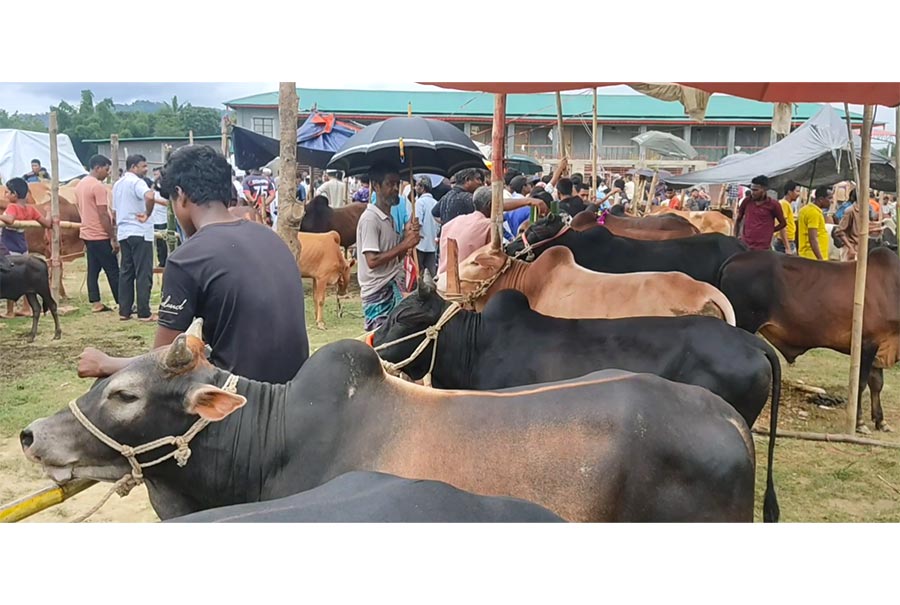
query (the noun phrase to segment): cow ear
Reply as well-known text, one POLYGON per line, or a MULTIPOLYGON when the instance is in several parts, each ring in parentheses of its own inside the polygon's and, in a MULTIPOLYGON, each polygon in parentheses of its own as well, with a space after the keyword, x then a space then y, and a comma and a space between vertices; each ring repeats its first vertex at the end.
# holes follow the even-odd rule
POLYGON ((211 385, 204 385, 195 389, 190 393, 188 401, 188 412, 199 416, 212 422, 220 421, 247 403, 247 399, 239 394, 231 393, 211 385))

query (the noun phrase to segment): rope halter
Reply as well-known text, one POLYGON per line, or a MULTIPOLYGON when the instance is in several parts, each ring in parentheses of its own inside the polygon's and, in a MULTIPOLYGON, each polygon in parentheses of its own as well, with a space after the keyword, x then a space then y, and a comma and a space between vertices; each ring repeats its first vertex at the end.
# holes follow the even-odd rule
POLYGON ((442 297, 449 301, 459 301, 464 305, 473 305, 474 302, 485 296, 488 291, 496 282, 512 265, 513 257, 506 256, 505 262, 498 272, 486 279, 482 280, 472 280, 464 278, 460 278, 460 282, 463 282, 476 284, 472 292, 468 294, 442 294, 442 297))
MULTIPOLYGON (((121 444, 104 433, 89 420, 77 406, 76 400, 71 400, 68 405, 75 418, 93 435, 100 441, 126 458, 132 470, 118 480, 96 506, 87 513, 76 518, 73 522, 82 522, 99 510, 114 492, 121 497, 127 496, 133 488, 144 483, 143 469, 154 466, 173 458, 179 467, 185 467, 192 454, 189 445, 192 439, 211 422, 201 417, 181 436, 167 436, 136 447, 121 444), (176 448, 151 462, 141 463, 137 460, 137 456, 170 445, 176 448)), ((230 374, 222 388, 225 392, 237 393, 238 376, 230 374)))
POLYGON ((532 251, 536 248, 542 247, 564 235, 570 229, 569 225, 564 225, 555 235, 549 238, 539 241, 532 245, 528 241, 525 233, 522 234, 522 239, 524 246, 522 250, 515 254, 513 258, 518 259, 525 255, 526 262, 531 262, 536 258, 532 251))
POLYGON ((432 383, 431 378, 435 363, 438 337, 441 330, 462 308, 458 302, 452 302, 434 325, 396 340, 374 347, 376 352, 422 335, 426 336, 409 357, 402 361, 394 363, 382 359, 381 363, 386 372, 395 375, 402 369, 414 361, 427 347, 434 340, 434 345, 429 368, 423 379, 424 386, 430 387, 432 383))

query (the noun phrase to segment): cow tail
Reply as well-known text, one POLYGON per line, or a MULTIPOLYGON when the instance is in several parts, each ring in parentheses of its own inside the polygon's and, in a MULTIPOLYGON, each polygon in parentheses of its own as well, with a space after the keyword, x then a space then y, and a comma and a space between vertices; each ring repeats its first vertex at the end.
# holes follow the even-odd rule
POLYGON ((775 490, 773 476, 774 452, 776 439, 778 415, 781 392, 781 369, 780 362, 773 348, 764 342, 765 354, 772 368, 772 398, 770 418, 770 429, 768 445, 766 488, 764 497, 763 512, 763 522, 778 522, 780 515, 780 511, 775 490))

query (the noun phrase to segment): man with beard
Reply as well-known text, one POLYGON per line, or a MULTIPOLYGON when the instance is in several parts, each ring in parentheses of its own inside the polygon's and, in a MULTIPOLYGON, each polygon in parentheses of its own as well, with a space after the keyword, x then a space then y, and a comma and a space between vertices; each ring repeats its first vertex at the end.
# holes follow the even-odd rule
POLYGON ((742 203, 739 209, 735 224, 735 232, 744 243, 752 250, 767 250, 771 248, 773 235, 785 228, 787 224, 780 204, 768 196, 769 179, 765 176, 761 175, 752 179, 749 197, 742 203))
POLYGON ((403 277, 403 270, 400 259, 420 243, 419 222, 414 216, 405 227, 402 236, 395 230, 391 209, 400 203, 399 189, 400 179, 398 169, 390 164, 376 163, 369 171, 370 184, 376 202, 368 204, 357 225, 358 278, 364 315, 364 329, 369 332, 380 327, 401 299, 400 281, 403 277))

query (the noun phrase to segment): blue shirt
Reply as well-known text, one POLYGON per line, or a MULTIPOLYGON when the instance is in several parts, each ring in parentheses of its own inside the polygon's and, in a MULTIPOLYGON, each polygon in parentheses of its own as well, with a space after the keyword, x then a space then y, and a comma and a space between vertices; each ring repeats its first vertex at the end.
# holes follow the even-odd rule
POLYGON ((525 206, 515 210, 504 213, 504 227, 505 235, 510 241, 514 239, 518 233, 520 225, 525 222, 530 220, 531 206, 525 206))
POLYGON ((437 251, 437 247, 435 241, 437 237, 437 224, 432 214, 432 210, 438 203, 431 194, 427 193, 417 199, 416 208, 416 215, 420 225, 420 234, 422 238, 417 246, 417 250, 428 253, 437 251))

